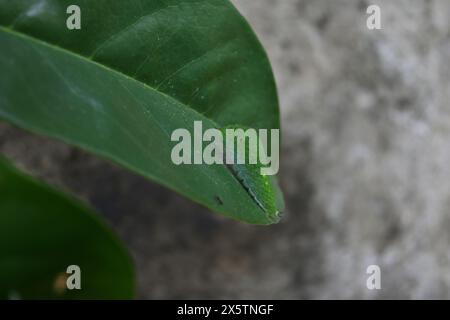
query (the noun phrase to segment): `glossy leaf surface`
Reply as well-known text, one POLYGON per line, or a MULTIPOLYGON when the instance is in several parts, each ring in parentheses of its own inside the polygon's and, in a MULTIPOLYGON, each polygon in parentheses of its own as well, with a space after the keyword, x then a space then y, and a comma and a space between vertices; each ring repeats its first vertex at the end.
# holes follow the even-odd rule
POLYGON ((0 117, 26 129, 60 139, 112 160, 170 188, 216 211, 239 220, 257 224, 275 223, 279 219, 265 212, 225 165, 174 165, 170 157, 173 144, 170 140, 171 133, 178 128, 186 128, 192 132, 194 121, 202 121, 204 129, 238 125, 255 128, 279 128, 278 104, 273 76, 265 53, 249 26, 228 0, 98 0, 94 1, 50 0, 0 0, 0 117), (69 30, 66 26, 67 15, 66 10, 69 5, 78 5, 81 10, 81 30, 69 30))

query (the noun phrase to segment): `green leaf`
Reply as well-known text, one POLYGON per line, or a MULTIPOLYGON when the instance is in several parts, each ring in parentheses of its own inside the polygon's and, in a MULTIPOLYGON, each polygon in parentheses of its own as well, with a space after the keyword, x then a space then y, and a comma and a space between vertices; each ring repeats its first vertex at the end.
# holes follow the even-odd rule
POLYGON ((0 158, 0 299, 11 298, 30 299, 39 298, 72 299, 128 299, 134 296, 134 275, 132 263, 126 251, 108 228, 98 220, 94 213, 76 201, 38 182, 16 170, 2 158, 0 158), (66 286, 67 276, 67 268, 71 265, 78 265, 81 270, 81 290, 68 290, 66 286))
MULTIPOLYGON (((273 203, 271 212, 263 210, 229 168, 223 165, 173 165, 170 156, 174 143, 170 142, 171 133, 178 128, 185 128, 192 132, 195 121, 202 121, 204 129, 238 125, 254 128, 279 129, 279 115, 276 89, 272 73, 266 54, 247 23, 228 0, 77 0, 0 0, 0 117, 23 128, 68 142, 118 163, 176 191, 216 211, 239 220, 257 224, 270 224, 278 221, 278 214, 284 207, 273 203), (81 30, 68 30, 66 26, 66 8, 74 4, 81 8, 81 30)), ((265 188, 278 190, 275 182, 265 188)))

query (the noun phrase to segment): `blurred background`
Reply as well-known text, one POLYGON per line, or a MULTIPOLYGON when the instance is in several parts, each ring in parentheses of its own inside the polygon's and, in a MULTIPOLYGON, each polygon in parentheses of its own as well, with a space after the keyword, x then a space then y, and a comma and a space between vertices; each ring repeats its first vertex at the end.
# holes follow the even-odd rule
POLYGON ((83 199, 101 212, 128 247, 137 263, 139 298, 160 299, 226 298, 285 299, 343 299, 450 298, 450 39, 450 2, 446 0, 338 0, 232 0, 253 27, 269 54, 278 84, 281 106, 283 133, 281 181, 286 197, 287 211, 281 224, 268 227, 250 226, 221 217, 166 189, 105 161, 62 143, 33 135, 5 124, 0 123, 0 151, 26 171, 83 199), (378 4, 382 11, 382 30, 368 30, 366 9, 371 4, 378 4), (381 290, 368 291, 366 268, 373 263, 381 267, 381 290))

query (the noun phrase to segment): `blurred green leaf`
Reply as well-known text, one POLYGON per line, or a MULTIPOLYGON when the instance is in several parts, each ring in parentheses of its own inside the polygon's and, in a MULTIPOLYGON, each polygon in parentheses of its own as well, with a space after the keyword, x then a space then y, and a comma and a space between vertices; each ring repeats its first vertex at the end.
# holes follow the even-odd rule
POLYGON ((19 299, 52 298, 57 299, 128 299, 134 296, 134 271, 129 255, 113 234, 95 215, 92 211, 78 202, 19 172, 2 158, 0 158, 0 299, 19 299), (69 265, 78 265, 81 270, 81 290, 68 290, 66 286, 67 279, 71 274, 66 272, 69 265))
MULTIPOLYGON (((254 128, 279 129, 278 101, 272 71, 265 52, 248 24, 228 0, 14 0, 0 0, 0 117, 29 130, 63 140, 114 161, 178 192, 216 211, 239 220, 257 224, 270 224, 278 221, 278 212, 282 210, 276 202, 269 206, 277 209, 272 212, 264 211, 254 199, 265 197, 259 190, 271 189, 268 194, 279 194, 277 183, 248 191, 225 165, 173 165, 170 156, 173 145, 170 141, 171 132, 180 127, 193 132, 193 121, 202 120, 204 129, 238 125, 254 128), (69 30, 66 26, 68 5, 78 5, 81 10, 81 30, 69 30)), ((256 181, 247 185, 258 185, 256 181)))

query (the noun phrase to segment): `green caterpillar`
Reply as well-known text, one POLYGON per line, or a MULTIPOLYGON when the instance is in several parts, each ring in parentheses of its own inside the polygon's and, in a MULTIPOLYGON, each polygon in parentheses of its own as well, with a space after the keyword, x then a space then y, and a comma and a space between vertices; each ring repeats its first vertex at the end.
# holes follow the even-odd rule
MULTIPOLYGON (((237 164, 238 156, 235 145, 234 160, 234 164, 227 164, 227 166, 234 176, 257 204, 267 215, 270 219, 276 222, 280 219, 284 208, 284 203, 282 194, 275 176, 261 175, 261 168, 265 167, 260 162, 258 157, 257 164, 248 164, 248 160, 245 164, 237 164)), ((229 126, 222 129, 222 132, 225 134, 226 129, 246 129, 239 126, 229 126)), ((249 158, 249 147, 247 142, 246 147, 246 154, 249 158)))

